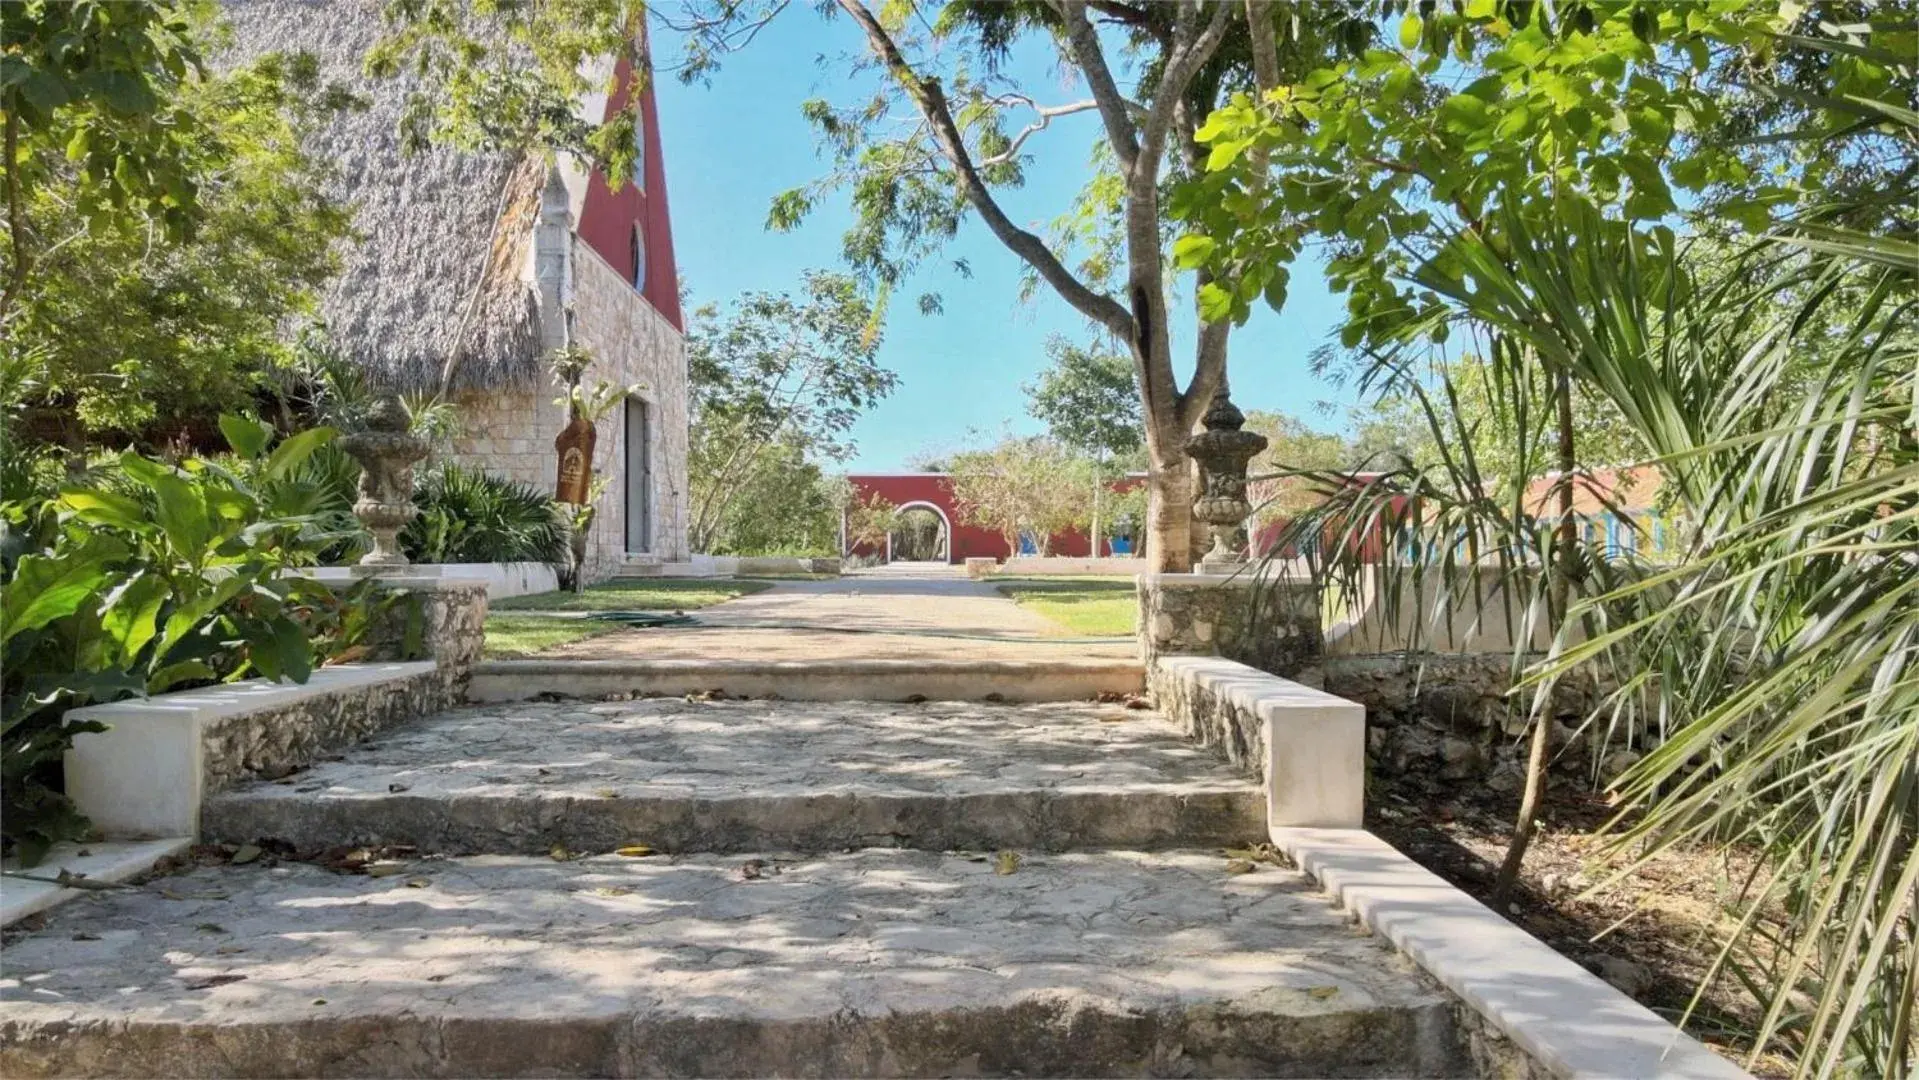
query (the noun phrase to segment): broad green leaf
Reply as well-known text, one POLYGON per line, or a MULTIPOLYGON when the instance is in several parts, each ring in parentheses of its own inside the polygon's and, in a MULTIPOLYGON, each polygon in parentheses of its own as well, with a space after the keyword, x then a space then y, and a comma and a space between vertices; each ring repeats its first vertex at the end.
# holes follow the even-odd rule
POLYGON ((64 558, 35 555, 23 556, 16 565, 13 577, 0 590, 0 641, 5 641, 24 631, 37 629, 76 612, 84 605, 100 596, 108 581, 107 566, 103 559, 91 557, 84 551, 64 558))
POLYGON ((1403 48, 1410 51, 1418 47, 1422 37, 1424 24, 1422 18, 1418 15, 1410 12, 1402 18, 1399 26, 1398 37, 1399 42, 1403 48))
POLYGON ((223 414, 217 419, 220 429, 235 453, 243 459, 253 460, 263 453, 271 437, 271 429, 256 420, 236 414, 223 414))
POLYGON ((121 654, 120 663, 130 665, 157 632, 159 613, 172 592, 166 581, 154 575, 141 573, 127 580, 110 594, 101 614, 101 627, 117 645, 121 654))
POLYGON ((110 526, 136 532, 144 530, 150 523, 149 515, 137 501, 123 495, 97 488, 69 488, 62 491, 59 500, 61 506, 74 512, 77 517, 91 524, 110 526))
POLYGON ((1175 240, 1172 251, 1175 265, 1186 270, 1204 265, 1210 259, 1216 248, 1216 242, 1210 237, 1200 234, 1187 234, 1175 240))
POLYGON ((1205 322, 1215 322, 1229 318, 1233 312, 1233 298, 1231 292, 1216 282, 1208 282, 1198 290, 1197 303, 1200 319, 1205 322))
POLYGON ((311 456, 314 452, 334 439, 338 433, 333 427, 315 427, 291 435, 281 442, 270 455, 262 471, 264 478, 271 480, 281 479, 311 456))

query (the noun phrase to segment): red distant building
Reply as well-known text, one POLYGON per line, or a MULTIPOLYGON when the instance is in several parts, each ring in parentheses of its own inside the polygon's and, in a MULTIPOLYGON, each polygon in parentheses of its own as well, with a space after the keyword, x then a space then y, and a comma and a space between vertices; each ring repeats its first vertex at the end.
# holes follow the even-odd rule
MULTIPOLYGON (((940 471, 890 474, 860 474, 848 476, 858 500, 883 499, 900 510, 923 509, 939 517, 941 538, 934 546, 934 559, 956 564, 970 557, 990 557, 1003 560, 1016 554, 999 532, 963 523, 948 474, 940 471)), ((1046 549, 1053 556, 1083 558, 1092 554, 1089 536, 1080 530, 1053 535, 1046 549)), ((842 519, 842 556, 876 556, 894 562, 896 536, 889 536, 885 545, 851 544, 846 537, 842 519)), ((1112 537, 1110 529, 1102 528, 1109 536, 1100 555, 1124 555, 1133 553, 1127 540, 1112 537)), ((1145 474, 1135 474, 1115 479, 1108 486, 1114 493, 1123 493, 1145 482, 1145 474)), ((1038 554, 1039 544, 1028 537, 1023 554, 1038 554)))

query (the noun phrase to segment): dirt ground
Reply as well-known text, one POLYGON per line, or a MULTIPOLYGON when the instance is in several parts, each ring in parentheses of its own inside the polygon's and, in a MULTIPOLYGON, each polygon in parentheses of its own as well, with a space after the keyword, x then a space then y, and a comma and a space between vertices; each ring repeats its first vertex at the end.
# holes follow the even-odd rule
MULTIPOLYGON (((1527 856, 1512 908, 1502 914, 1551 946, 1597 973, 1670 1021, 1680 1022, 1717 951, 1718 897, 1732 893, 1746 869, 1722 856, 1699 852, 1666 853, 1635 878, 1592 896, 1581 896, 1595 881, 1596 829, 1612 815, 1602 797, 1575 783, 1560 780, 1550 789, 1540 828, 1527 856)), ((1368 827, 1402 852, 1484 902, 1507 846, 1518 798, 1478 790, 1441 790, 1421 777, 1376 781, 1369 789, 1368 827)), ((1763 1009, 1728 977, 1708 990, 1685 1025, 1690 1034, 1742 1065, 1763 1009)), ((1790 1061, 1770 1055, 1760 1061, 1756 1076, 1790 1076, 1790 1061)))

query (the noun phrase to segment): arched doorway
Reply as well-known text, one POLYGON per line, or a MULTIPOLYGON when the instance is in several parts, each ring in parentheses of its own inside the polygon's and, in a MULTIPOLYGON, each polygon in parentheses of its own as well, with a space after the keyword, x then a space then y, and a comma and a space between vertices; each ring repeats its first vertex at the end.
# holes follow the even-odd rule
POLYGON ((951 539, 950 522, 940 508, 929 503, 913 502, 898 507, 894 526, 887 538, 887 562, 924 561, 950 563, 951 539))

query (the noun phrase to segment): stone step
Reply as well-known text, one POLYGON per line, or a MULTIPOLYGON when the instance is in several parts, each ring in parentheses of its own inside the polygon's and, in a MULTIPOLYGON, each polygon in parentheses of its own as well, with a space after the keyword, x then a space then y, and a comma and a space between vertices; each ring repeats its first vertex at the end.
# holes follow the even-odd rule
MULTIPOLYGON (((497 660, 480 663, 473 670, 467 700, 482 702, 525 701, 543 697, 586 697, 682 695, 718 692, 737 697, 777 697, 788 700, 821 701, 877 700, 1076 701, 1103 695, 1138 693, 1144 689, 1144 667, 1137 659, 1057 657, 1021 660, 873 658, 781 661, 689 659, 612 660, 574 659, 497 660)), ((1030 650, 1043 656, 1049 648, 1065 652, 1071 645, 1033 645, 1030 650)))
POLYGON ((469 707, 413 722, 294 777, 239 786, 210 798, 202 811, 202 835, 222 842, 282 841, 303 852, 335 845, 396 844, 447 854, 601 852, 638 843, 666 852, 834 851, 867 846, 981 850, 1242 844, 1264 837, 1266 804, 1258 785, 1152 712, 1087 702, 1037 705, 653 699, 610 702, 516 703, 469 707))
POLYGON ((1451 999, 1326 902, 1298 872, 1266 866, 1235 876, 1219 852, 1097 852, 1028 856, 1015 867, 928 852, 870 850, 831 856, 547 859, 507 857, 420 860, 387 877, 338 873, 308 864, 203 867, 126 892, 96 893, 44 916, 45 926, 10 940, 0 987, 0 1075, 417 1076, 1246 1076, 1423 1076, 1468 1074, 1451 999))

